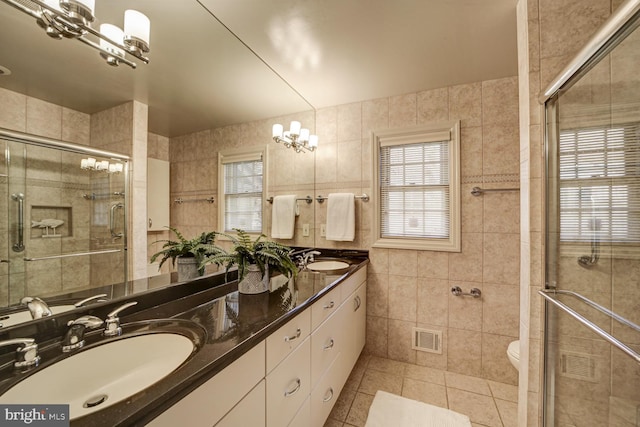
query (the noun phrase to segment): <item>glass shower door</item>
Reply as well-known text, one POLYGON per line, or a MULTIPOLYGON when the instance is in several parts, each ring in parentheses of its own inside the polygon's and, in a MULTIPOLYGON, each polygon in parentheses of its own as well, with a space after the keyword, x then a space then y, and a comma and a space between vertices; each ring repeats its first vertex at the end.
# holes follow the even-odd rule
POLYGON ((546 301, 545 338, 545 385, 544 418, 545 426, 590 427, 596 426, 635 427, 640 425, 640 82, 636 69, 640 55, 640 33, 630 25, 627 39, 613 43, 553 97, 546 103, 547 129, 547 215, 546 261, 547 289, 543 292, 546 301))
POLYGON ((0 186, 6 215, 0 224, 4 238, 0 252, 0 259, 10 261, 0 263, 0 297, 2 307, 18 305, 24 296, 37 296, 45 299, 126 281, 126 209, 127 161, 77 149, 68 144, 60 148, 40 143, 31 143, 8 138, 0 141, 4 150, 4 161, 0 170, 0 186))

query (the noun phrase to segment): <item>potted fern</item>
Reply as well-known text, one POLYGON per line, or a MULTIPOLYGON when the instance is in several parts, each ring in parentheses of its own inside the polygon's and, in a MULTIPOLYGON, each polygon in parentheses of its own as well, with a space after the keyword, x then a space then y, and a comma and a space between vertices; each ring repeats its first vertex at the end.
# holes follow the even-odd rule
POLYGON ((267 291, 269 287, 269 271, 277 271, 289 277, 296 277, 298 268, 290 256, 291 248, 277 242, 266 240, 266 236, 261 234, 254 241, 246 231, 239 229, 234 229, 237 235, 232 235, 224 233, 218 233, 231 241, 231 247, 228 251, 218 247, 208 253, 204 258, 202 265, 213 264, 225 267, 227 272, 235 265, 238 269, 238 289, 240 293, 255 294, 267 291))
POLYGON ((151 257, 150 262, 153 263, 157 258, 161 257, 159 267, 160 269, 167 260, 171 259, 174 268, 177 260, 178 268, 178 280, 182 281, 191 279, 204 275, 205 267, 202 262, 207 254, 216 253, 219 249, 214 245, 216 233, 213 231, 200 233, 200 235, 191 239, 187 239, 176 229, 172 227, 168 227, 176 236, 178 240, 159 240, 154 243, 164 242, 162 249, 151 257))

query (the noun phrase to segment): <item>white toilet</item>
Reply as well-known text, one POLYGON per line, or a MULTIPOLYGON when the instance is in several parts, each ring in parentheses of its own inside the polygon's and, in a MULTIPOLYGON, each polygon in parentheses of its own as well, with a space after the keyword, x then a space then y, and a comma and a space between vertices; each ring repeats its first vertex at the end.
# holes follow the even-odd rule
POLYGON ((519 340, 518 340, 511 342, 508 346, 507 351, 507 355, 511 363, 516 369, 517 370, 519 370, 519 365, 520 353, 519 355, 520 345, 519 340))

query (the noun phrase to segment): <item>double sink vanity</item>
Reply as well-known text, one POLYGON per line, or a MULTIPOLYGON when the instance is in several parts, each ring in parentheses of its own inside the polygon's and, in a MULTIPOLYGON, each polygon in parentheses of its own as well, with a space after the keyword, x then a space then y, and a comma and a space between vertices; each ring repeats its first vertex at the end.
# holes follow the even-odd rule
MULTIPOLYGON (((66 403, 70 405, 71 426, 127 426, 132 425, 173 426, 186 423, 191 426, 323 426, 365 343, 367 251, 340 251, 322 250, 292 281, 280 275, 272 277, 269 292, 253 295, 237 293, 236 271, 214 274, 183 283, 176 283, 78 307, 64 300, 59 305, 73 308, 48 317, 0 328, 0 402, 32 405, 66 403)), ((141 288, 140 284, 129 283, 126 289, 141 288)))

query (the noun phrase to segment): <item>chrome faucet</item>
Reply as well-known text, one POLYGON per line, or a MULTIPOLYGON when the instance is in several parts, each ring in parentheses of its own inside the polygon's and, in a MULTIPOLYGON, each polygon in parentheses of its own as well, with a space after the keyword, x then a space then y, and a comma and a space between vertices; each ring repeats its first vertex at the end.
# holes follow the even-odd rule
POLYGON ((314 262, 314 256, 317 255, 321 255, 321 252, 314 250, 307 252, 297 257, 298 261, 298 265, 299 269, 304 270, 307 266, 309 262, 314 262))
POLYGON ((16 351, 16 360, 14 363, 14 367, 19 368, 36 365, 40 362, 40 357, 38 354, 38 346, 33 338, 16 338, 3 341, 0 342, 0 347, 12 345, 17 345, 18 347, 16 351))
POLYGON ((81 348, 85 344, 84 335, 85 331, 89 329, 95 329, 103 325, 104 322, 99 318, 91 315, 85 315, 75 320, 71 320, 66 325, 70 327, 63 340, 62 351, 65 352, 69 352, 73 350, 81 348))
POLYGON ((27 296, 27 297, 22 298, 21 303, 26 305, 31 314, 32 319, 39 319, 43 317, 47 317, 52 315, 52 312, 46 302, 41 299, 37 297, 31 297, 27 296))
POLYGON ((125 309, 137 304, 137 301, 131 301, 115 309, 107 315, 105 322, 105 329, 103 333, 106 336, 117 336, 121 334, 122 330, 119 320, 118 314, 125 309))

